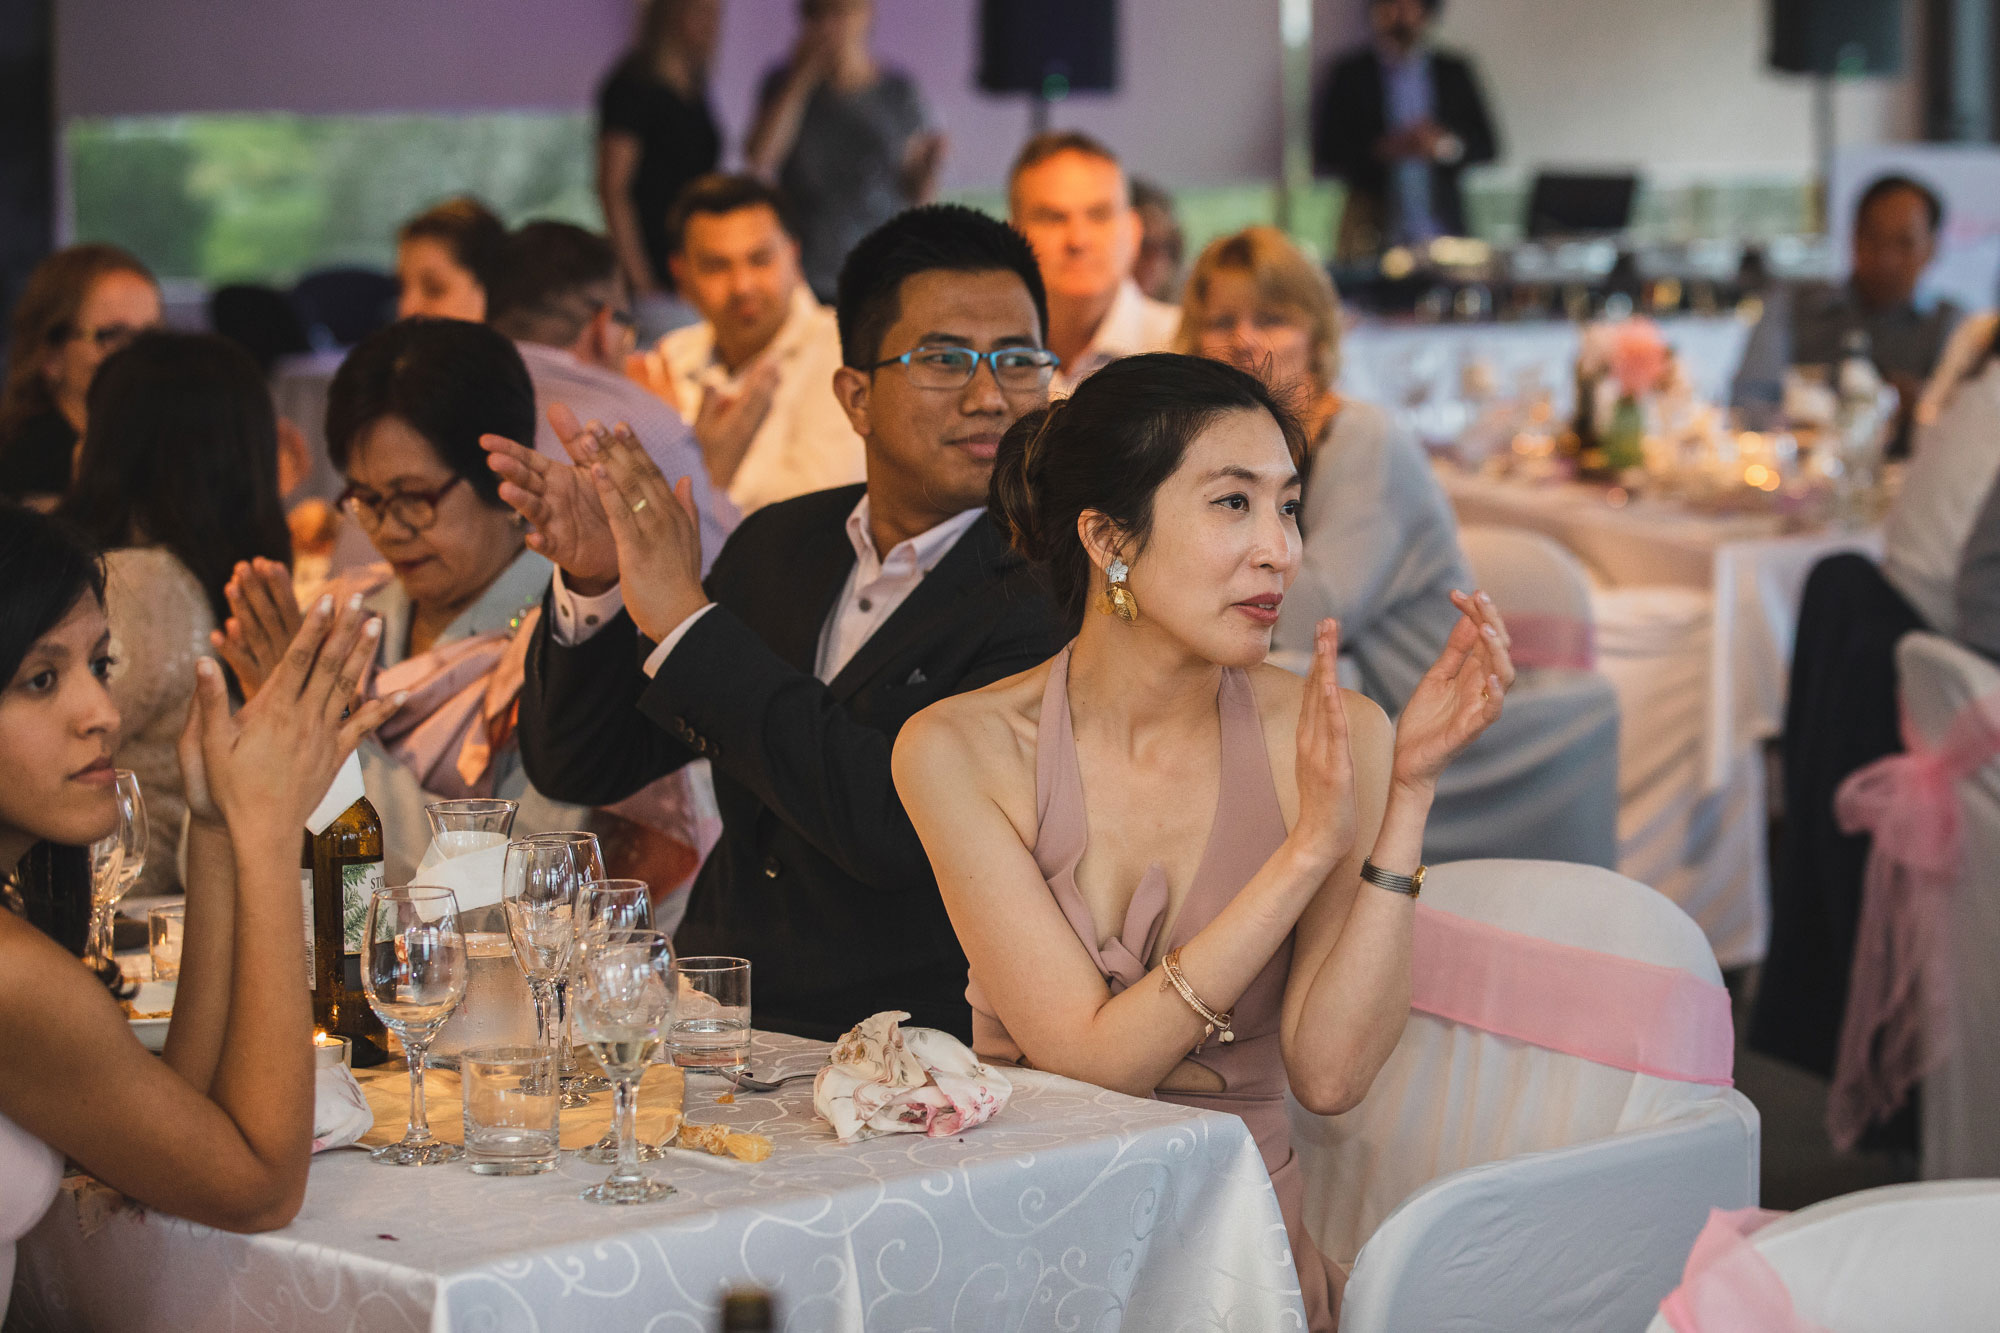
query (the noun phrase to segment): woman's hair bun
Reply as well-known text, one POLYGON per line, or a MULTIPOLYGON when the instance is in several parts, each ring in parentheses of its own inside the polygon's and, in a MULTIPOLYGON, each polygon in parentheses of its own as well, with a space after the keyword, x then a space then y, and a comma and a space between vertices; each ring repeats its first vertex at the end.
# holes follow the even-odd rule
POLYGON ((1024 414, 1008 429, 997 447, 989 494, 989 514, 1007 531, 1012 549, 1033 563, 1047 559, 1047 538, 1036 493, 1041 451, 1039 447, 1058 406, 1053 404, 1024 414))

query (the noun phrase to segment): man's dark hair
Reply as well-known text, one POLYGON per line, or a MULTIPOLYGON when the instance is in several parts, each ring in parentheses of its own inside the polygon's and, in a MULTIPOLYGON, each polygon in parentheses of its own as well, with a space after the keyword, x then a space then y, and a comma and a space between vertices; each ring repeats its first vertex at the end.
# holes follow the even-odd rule
MULTIPOLYGON (((1092 136, 1077 130, 1048 130, 1033 136, 1024 143, 1010 166, 1007 179, 1010 207, 1018 179, 1023 173, 1061 154, 1076 153, 1099 159, 1123 170, 1121 160, 1108 146, 1092 136)), ((1131 196, 1128 182, 1128 202, 1131 196)))
POLYGON ((933 204, 906 210, 864 237, 849 254, 838 277, 837 314, 843 361, 849 367, 865 369, 880 359, 882 341, 901 314, 901 289, 908 278, 930 271, 971 273, 1009 270, 1021 279, 1034 304, 1040 336, 1046 336, 1048 316, 1045 289, 1034 254, 1024 237, 1009 225, 973 209, 956 204, 933 204))
POLYGON ((1917 195, 1925 206, 1931 232, 1935 236, 1940 230, 1944 214, 1943 201, 1933 189, 1914 178, 1901 174, 1889 174, 1874 179, 1863 191, 1856 204, 1854 216, 1857 227, 1870 208, 1878 201, 1899 191, 1908 191, 1917 195))
POLYGON ((384 418, 395 416, 423 437, 455 475, 467 482, 485 503, 499 507, 498 481, 478 440, 486 433, 530 445, 536 430, 536 398, 526 366, 514 345, 493 327, 454 319, 411 317, 369 335, 347 354, 329 387, 325 426, 328 453, 336 467, 345 471, 354 448, 365 430, 384 418))
POLYGON ((796 237, 782 194, 773 186, 753 175, 716 172, 697 177, 680 192, 665 218, 670 255, 683 253, 687 225, 696 216, 720 216, 755 207, 768 207, 788 235, 796 237))
POLYGON ((584 228, 565 222, 542 220, 525 224, 507 239, 489 290, 487 322, 507 337, 564 348, 574 342, 607 299, 607 289, 615 290, 619 271, 616 255, 606 239, 584 228))

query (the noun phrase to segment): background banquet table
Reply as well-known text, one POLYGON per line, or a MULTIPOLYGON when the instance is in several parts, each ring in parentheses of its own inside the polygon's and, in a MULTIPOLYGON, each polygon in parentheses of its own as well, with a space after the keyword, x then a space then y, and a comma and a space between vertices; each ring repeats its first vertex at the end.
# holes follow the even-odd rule
MULTIPOLYGON (((557 1172, 517 1178, 475 1177, 460 1166, 404 1170, 374 1164, 358 1149, 335 1150, 315 1158, 301 1215, 286 1229, 241 1237, 158 1215, 117 1214, 86 1236, 67 1191, 22 1243, 12 1317, 21 1329, 392 1330, 713 1329, 725 1286, 749 1282, 774 1291, 783 1327, 795 1329, 1279 1329, 1304 1327, 1297 1281, 1275 1197, 1255 1146, 1240 1118, 1136 1099, 1047 1074, 1019 1072, 1012 1103, 993 1121, 960 1137, 898 1135, 842 1146, 812 1113, 809 1081, 719 1106, 720 1078, 690 1079, 687 1106, 694 1121, 720 1120, 774 1139, 771 1159, 754 1165, 673 1150, 652 1169, 681 1192, 661 1205, 627 1208, 585 1205, 576 1193, 606 1172, 565 1153, 557 1172)), ((757 1072, 814 1068, 825 1045, 760 1032, 752 1061, 757 1072)))

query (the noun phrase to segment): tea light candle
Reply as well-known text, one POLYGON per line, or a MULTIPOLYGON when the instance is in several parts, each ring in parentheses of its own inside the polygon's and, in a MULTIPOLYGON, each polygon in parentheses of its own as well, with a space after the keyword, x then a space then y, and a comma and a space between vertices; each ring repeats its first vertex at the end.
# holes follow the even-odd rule
POLYGON ((347 1038, 315 1030, 313 1038, 317 1068, 327 1068, 349 1064, 351 1057, 351 1042, 347 1038))

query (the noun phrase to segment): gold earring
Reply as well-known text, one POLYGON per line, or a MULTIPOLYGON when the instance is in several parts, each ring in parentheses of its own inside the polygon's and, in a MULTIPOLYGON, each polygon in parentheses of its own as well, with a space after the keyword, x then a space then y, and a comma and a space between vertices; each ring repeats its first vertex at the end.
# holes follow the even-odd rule
POLYGON ((1113 614, 1126 623, 1135 623, 1139 615, 1138 603, 1128 583, 1129 567, 1122 559, 1114 558, 1107 569, 1109 583, 1105 595, 1104 611, 1113 614))

